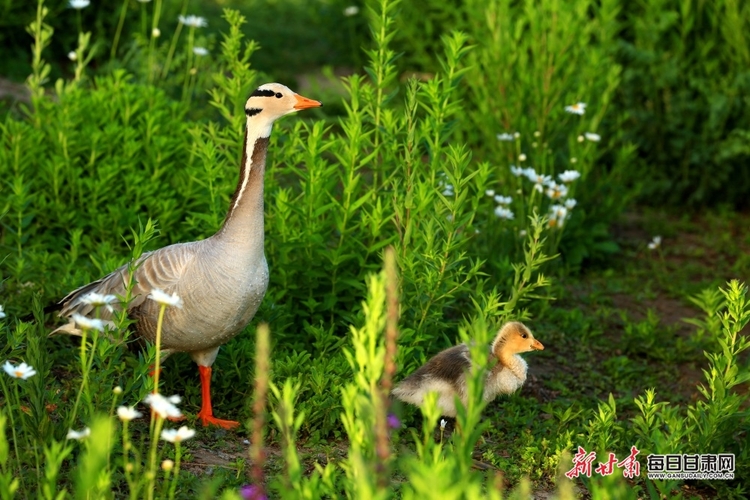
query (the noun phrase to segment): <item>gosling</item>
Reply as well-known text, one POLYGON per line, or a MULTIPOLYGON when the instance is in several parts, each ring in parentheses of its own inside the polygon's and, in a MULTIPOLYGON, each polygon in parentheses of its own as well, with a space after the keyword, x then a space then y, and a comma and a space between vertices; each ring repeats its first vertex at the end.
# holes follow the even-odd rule
MULTIPOLYGON (((422 405, 426 394, 432 391, 438 393, 438 404, 443 416, 456 418, 456 397, 466 406, 468 397, 467 382, 467 373, 471 365, 469 346, 463 343, 440 352, 409 376, 396 385, 392 392, 393 396, 402 401, 418 406, 422 405)), ((508 322, 499 330, 490 347, 490 352, 498 362, 487 374, 484 386, 483 397, 486 402, 494 400, 498 394, 511 394, 523 385, 527 376, 527 364, 519 353, 545 349, 542 343, 535 339, 532 333, 522 322, 508 322)))

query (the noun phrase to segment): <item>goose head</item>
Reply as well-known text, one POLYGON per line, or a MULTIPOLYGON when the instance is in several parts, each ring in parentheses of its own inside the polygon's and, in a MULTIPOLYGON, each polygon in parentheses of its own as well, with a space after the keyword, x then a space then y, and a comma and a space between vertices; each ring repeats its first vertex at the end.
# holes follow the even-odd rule
POLYGON ((537 340, 529 329, 522 322, 507 322, 498 332, 492 344, 492 353, 501 361, 503 357, 536 350, 544 350, 543 344, 537 340))
POLYGON ((245 108, 248 124, 261 128, 268 127, 270 134, 270 126, 277 119, 283 116, 300 110, 322 106, 321 102, 306 98, 294 92, 286 86, 276 83, 267 83, 259 87, 251 94, 246 103, 245 108))

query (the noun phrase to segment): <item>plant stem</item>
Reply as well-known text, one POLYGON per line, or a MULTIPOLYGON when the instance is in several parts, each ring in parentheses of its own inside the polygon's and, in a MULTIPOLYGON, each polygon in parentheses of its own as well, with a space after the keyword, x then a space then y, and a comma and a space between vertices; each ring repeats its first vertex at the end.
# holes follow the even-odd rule
POLYGON ((181 453, 181 446, 179 442, 176 442, 175 445, 176 449, 175 452, 175 464, 171 483, 169 493, 169 498, 170 500, 174 499, 177 485, 180 467, 181 453))
POLYGON ((148 475, 148 500, 153 500, 154 490, 155 490, 156 468, 157 457, 158 441, 164 421, 162 418, 157 416, 155 428, 151 435, 150 464, 148 475))
POLYGON ((160 360, 161 342, 164 314, 167 306, 164 304, 160 304, 159 317, 158 315, 155 345, 156 352, 155 355, 154 382, 154 392, 158 394, 159 390, 160 360))
POLYGON ((110 60, 113 60, 116 54, 119 41, 124 24, 128 4, 129 0, 124 0, 115 36, 110 56, 110 60))
MULTIPOLYGON (((21 481, 21 491, 25 491, 23 487, 23 478, 19 452, 18 451, 18 441, 16 433, 16 428, 13 416, 13 408, 8 404, 8 412, 10 419, 12 434, 13 435, 14 451, 16 459, 16 465, 18 469, 18 474, 21 481)), ((3 392, 5 396, 5 401, 10 401, 8 392, 4 377, 0 377, 0 382, 2 385, 3 392)), ((20 410, 20 402, 16 391, 16 404, 20 410)))
MULTIPOLYGON (((166 60, 164 68, 162 72, 162 78, 166 78, 168 75, 172 60, 176 47, 177 42, 181 33, 182 27, 183 26, 182 22, 178 22, 178 24, 172 39, 166 60)), ((181 15, 184 16, 187 11, 187 0, 183 0, 183 3, 181 11, 181 15)))
POLYGON ((80 358, 82 374, 82 379, 80 388, 75 401, 72 416, 70 419, 68 427, 73 428, 77 414, 78 408, 83 391, 86 384, 86 343, 88 328, 82 328, 81 344, 80 351, 80 358))

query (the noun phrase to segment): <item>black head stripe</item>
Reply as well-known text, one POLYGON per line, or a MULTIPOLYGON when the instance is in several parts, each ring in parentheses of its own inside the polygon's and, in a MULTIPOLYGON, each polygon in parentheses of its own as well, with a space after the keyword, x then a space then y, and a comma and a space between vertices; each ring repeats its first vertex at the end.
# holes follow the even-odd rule
POLYGON ((262 109, 260 108, 246 108, 245 111, 246 115, 249 117, 256 115, 262 111, 262 109))
POLYGON ((251 97, 256 97, 260 96, 265 97, 272 97, 276 94, 273 90, 265 89, 261 89, 259 88, 254 91, 251 95, 251 97))

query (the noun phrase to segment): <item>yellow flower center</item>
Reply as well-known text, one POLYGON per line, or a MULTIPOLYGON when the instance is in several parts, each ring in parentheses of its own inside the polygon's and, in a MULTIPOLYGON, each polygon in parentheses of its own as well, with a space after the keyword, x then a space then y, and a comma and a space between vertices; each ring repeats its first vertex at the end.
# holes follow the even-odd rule
POLYGON ((15 370, 15 375, 17 378, 21 378, 22 377, 24 373, 20 370, 15 370))

